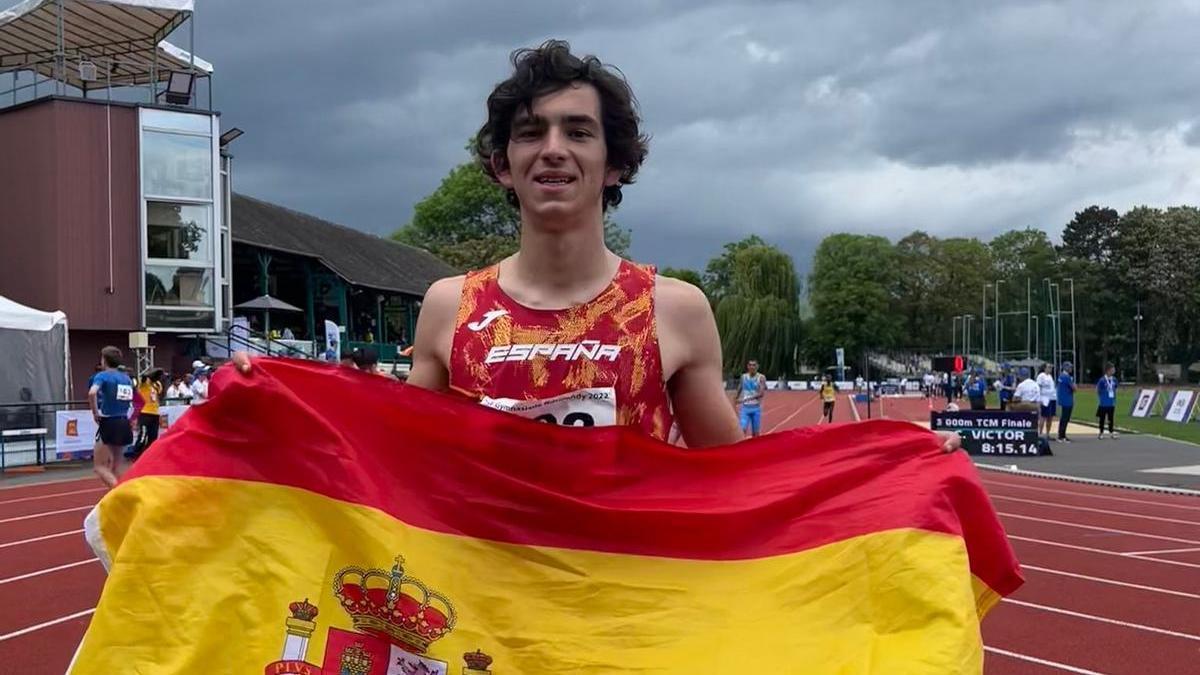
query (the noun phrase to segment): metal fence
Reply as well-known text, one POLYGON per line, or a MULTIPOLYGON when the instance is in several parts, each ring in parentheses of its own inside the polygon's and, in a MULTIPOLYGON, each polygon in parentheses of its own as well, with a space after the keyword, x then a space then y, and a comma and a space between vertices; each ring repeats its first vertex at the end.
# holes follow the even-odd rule
POLYGON ((0 432, 5 431, 35 429, 46 429, 40 449, 36 440, 20 437, 10 442, 7 438, 0 446, 0 470, 20 466, 41 465, 58 461, 56 453, 56 413, 60 410, 86 410, 90 406, 87 400, 71 401, 6 403, 0 405, 0 432))

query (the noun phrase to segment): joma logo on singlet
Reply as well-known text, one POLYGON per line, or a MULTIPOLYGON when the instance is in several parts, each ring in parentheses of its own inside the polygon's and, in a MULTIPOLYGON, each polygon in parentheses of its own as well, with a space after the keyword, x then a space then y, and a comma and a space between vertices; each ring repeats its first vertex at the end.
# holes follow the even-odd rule
POLYGON ((573 361, 582 358, 595 361, 605 360, 616 361, 620 350, 620 345, 603 344, 595 340, 585 340, 578 343, 548 344, 518 344, 494 346, 490 349, 485 360, 486 365, 509 361, 525 361, 540 357, 544 357, 551 361, 558 360, 573 361))

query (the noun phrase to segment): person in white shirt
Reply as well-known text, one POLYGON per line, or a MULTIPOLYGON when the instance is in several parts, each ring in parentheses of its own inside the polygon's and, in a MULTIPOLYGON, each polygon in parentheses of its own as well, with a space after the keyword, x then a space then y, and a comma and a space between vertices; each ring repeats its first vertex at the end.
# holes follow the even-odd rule
POLYGON ((207 398, 209 377, 209 371, 206 369, 201 371, 197 374, 191 387, 192 397, 192 403, 195 404, 203 403, 207 398))
POLYGON ((932 373, 926 372, 923 377, 922 382, 924 386, 924 390, 925 398, 931 398, 935 381, 934 377, 932 373))
POLYGON ((1009 407, 1015 411, 1037 412, 1040 401, 1040 387, 1030 376, 1030 368, 1022 367, 1019 371, 1021 381, 1015 389, 1013 402, 1009 407))
POLYGON ((1040 412, 1040 433, 1049 439, 1050 432, 1057 409, 1057 387, 1053 373, 1053 365, 1048 363, 1043 366, 1043 371, 1037 375, 1037 384, 1039 388, 1040 412))

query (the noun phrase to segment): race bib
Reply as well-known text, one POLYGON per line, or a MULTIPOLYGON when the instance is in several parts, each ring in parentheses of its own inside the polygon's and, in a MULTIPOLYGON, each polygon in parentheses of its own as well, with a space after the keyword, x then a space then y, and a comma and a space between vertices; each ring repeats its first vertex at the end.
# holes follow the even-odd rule
POLYGON ((133 401, 133 388, 131 385, 123 384, 118 384, 116 387, 116 400, 121 401, 133 401))
POLYGON ((603 426, 612 426, 616 424, 616 396, 614 387, 599 387, 578 390, 554 397, 540 400, 523 400, 507 398, 495 398, 485 397, 479 402, 483 405, 494 409, 516 414, 527 418, 563 426, 578 426, 582 427, 603 426))

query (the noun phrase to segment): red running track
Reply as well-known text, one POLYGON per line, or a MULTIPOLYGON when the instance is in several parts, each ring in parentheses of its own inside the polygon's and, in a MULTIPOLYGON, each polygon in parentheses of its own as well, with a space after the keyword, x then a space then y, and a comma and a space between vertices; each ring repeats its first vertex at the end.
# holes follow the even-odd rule
MULTIPOLYGON (((1158 674, 1194 672, 1200 656, 1200 499, 985 472, 981 474, 1026 572, 1027 584, 990 614, 983 624, 987 675, 1059 673, 1158 674)), ((8 672, 36 675, 63 672, 84 632, 103 585, 103 571, 81 538, 82 519, 102 494, 95 479, 0 488, 0 662, 8 672)), ((769 392, 764 405, 764 432, 815 424, 821 416, 821 405, 813 392, 769 392)), ((921 399, 884 407, 885 412, 911 419, 929 406, 921 399)), ((854 421, 854 409, 844 393, 835 405, 835 422, 854 421)))

